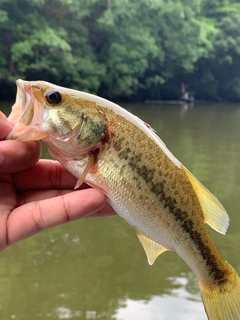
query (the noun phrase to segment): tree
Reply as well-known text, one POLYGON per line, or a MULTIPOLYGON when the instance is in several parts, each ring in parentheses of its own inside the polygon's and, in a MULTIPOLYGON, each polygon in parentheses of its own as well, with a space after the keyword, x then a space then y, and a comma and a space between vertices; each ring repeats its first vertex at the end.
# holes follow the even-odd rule
POLYGON ((136 1, 128 0, 117 1, 113 0, 0 0, 0 72, 1 92, 9 95, 10 89, 17 78, 34 80, 41 79, 101 95, 113 99, 171 99, 180 97, 180 83, 191 83, 190 89, 197 98, 214 99, 240 99, 240 75, 238 71, 240 48, 240 20, 239 15, 240 5, 237 1, 227 0, 214 0, 210 2, 202 0, 140 0, 136 1))
POLYGON ((222 100, 235 101, 240 99, 240 73, 239 69, 240 59, 240 17, 239 19, 240 4, 235 1, 226 1, 216 0, 212 2, 206 2, 202 9, 202 12, 213 26, 214 30, 212 41, 213 50, 211 52, 208 57, 204 56, 199 58, 195 66, 194 72, 177 76, 184 78, 185 82, 190 83, 196 98, 210 100, 222 100))

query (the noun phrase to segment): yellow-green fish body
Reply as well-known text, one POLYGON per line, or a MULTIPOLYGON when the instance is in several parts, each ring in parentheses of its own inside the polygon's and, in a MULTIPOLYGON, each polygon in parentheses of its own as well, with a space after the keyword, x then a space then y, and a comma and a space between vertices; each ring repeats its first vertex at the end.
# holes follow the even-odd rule
POLYGON ((84 181, 90 185, 103 191, 107 196, 109 202, 118 214, 134 227, 147 255, 150 265, 163 251, 172 250, 178 253, 192 269, 198 279, 206 312, 210 320, 227 320, 240 319, 240 282, 239 277, 233 268, 223 259, 212 240, 205 225, 206 222, 217 231, 224 234, 228 228, 229 219, 225 210, 217 199, 174 157, 161 140, 147 124, 117 105, 96 96, 81 92, 56 86, 42 81, 28 82, 18 80, 18 90, 17 99, 9 120, 17 121, 15 127, 8 137, 25 141, 42 139, 55 159, 59 160, 69 171, 79 179, 77 187, 84 181))

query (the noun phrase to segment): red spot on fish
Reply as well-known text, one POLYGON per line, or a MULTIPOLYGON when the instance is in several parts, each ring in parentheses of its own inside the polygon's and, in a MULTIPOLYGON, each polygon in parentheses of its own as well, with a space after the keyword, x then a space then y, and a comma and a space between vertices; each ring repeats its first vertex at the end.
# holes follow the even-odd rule
POLYGON ((147 124, 149 123, 144 122, 147 127, 147 128, 152 129, 151 125, 147 124))
POLYGON ((26 91, 26 92, 30 94, 32 90, 30 85, 26 83, 24 83, 24 88, 26 91))

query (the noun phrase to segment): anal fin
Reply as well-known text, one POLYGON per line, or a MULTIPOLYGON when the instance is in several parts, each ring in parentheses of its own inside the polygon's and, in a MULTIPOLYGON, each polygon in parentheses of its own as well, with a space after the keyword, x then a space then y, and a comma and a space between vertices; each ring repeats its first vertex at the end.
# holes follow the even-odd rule
POLYGON ((142 245, 147 256, 148 262, 151 266, 159 255, 168 250, 168 249, 149 238, 143 234, 137 231, 136 230, 139 241, 142 245))

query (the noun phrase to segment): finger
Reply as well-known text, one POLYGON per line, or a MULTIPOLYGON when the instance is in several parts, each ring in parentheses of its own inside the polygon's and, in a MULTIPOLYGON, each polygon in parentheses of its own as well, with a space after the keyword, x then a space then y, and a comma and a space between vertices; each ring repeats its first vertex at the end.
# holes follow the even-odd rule
POLYGON ((106 200, 104 195, 100 191, 93 189, 85 189, 87 190, 75 191, 55 198, 44 200, 28 203, 12 211, 8 218, 7 224, 8 236, 8 246, 14 243, 37 233, 41 231, 70 221, 85 217, 101 209, 104 205, 106 200))
POLYGON ((45 200, 65 195, 77 191, 66 189, 54 189, 50 190, 39 190, 23 192, 19 194, 18 198, 18 202, 17 206, 19 207, 29 203, 38 201, 45 200))
POLYGON ((7 135, 12 129, 13 127, 11 123, 9 123, 5 115, 1 111, 0 113, 0 172, 14 172, 18 171, 23 170, 35 164, 41 155, 41 147, 39 142, 32 142, 26 143, 18 141, 14 141, 10 140, 6 141, 1 141, 5 139, 7 135))
POLYGON ((4 173, 9 172, 16 172, 24 170, 32 166, 37 162, 41 155, 41 147, 40 143, 35 141, 29 142, 24 142, 9 140, 0 141, 0 172, 4 173))
POLYGON ((8 121, 6 116, 0 111, 0 140, 4 140, 9 132, 11 131, 13 127, 8 121))
MULTIPOLYGON (((77 180, 74 176, 65 169, 59 162, 52 160, 39 160, 36 165, 24 171, 20 172, 14 174, 14 180, 16 188, 20 192, 28 190, 53 189, 73 189, 76 184, 77 180)), ((86 188, 86 185, 83 187, 86 188)))
MULTIPOLYGON (((47 190, 35 191, 25 192, 20 195, 18 202, 18 206, 21 206, 31 202, 34 202, 49 199, 56 197, 65 195, 76 191, 64 189, 59 190, 55 189, 53 190, 47 190)), ((94 213, 89 216, 90 217, 104 217, 109 216, 116 215, 116 213, 108 202, 106 202, 104 206, 101 209, 94 213)))
POLYGON ((104 206, 99 210, 87 217, 90 217, 88 218, 97 217, 103 217, 112 216, 116 216, 117 214, 108 202, 106 202, 104 206))
MULTIPOLYGON (((76 191, 64 189, 59 190, 55 189, 53 190, 48 190, 34 191, 26 192, 22 193, 20 197, 19 196, 18 206, 21 206, 27 203, 44 200, 49 199, 56 197, 65 195, 69 193, 76 192, 76 191)), ((109 216, 116 215, 116 213, 109 203, 107 201, 104 206, 101 209, 94 213, 89 216, 90 217, 104 217, 109 216)))

